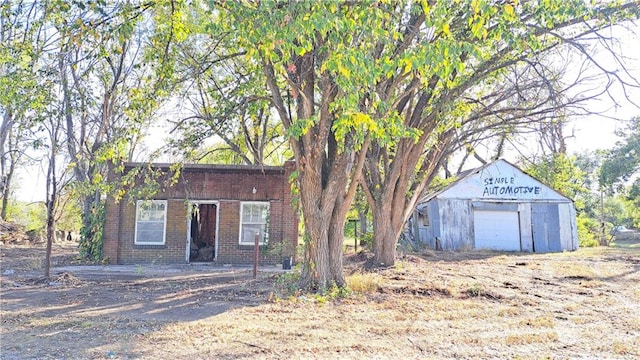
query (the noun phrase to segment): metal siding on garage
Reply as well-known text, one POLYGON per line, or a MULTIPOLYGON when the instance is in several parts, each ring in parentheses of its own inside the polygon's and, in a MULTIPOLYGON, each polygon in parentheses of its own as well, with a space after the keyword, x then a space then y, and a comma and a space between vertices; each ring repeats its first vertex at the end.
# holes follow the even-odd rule
POLYGON ((560 223, 558 204, 548 204, 547 209, 547 219, 549 226, 546 227, 549 233, 549 251, 554 252, 561 252, 562 250, 561 240, 560 233, 560 223))
POLYGON ((474 217, 475 249, 486 249, 510 251, 521 251, 520 236, 520 228, 518 211, 500 211, 474 210, 474 217))
POLYGON ((534 203, 531 205, 532 217, 532 226, 533 242, 534 246, 533 251, 539 253, 549 252, 547 225, 548 226, 546 219, 546 204, 540 203, 534 203))
POLYGON ((574 235, 577 231, 576 227, 575 212, 574 208, 573 203, 559 203, 558 206, 559 216, 560 232, 560 236, 561 246, 562 250, 570 250, 572 251, 577 249, 577 233, 574 237, 574 235))
POLYGON ((518 203, 518 208, 520 224, 521 250, 527 252, 533 252, 533 240, 531 220, 531 203, 518 203))
POLYGON ((465 200, 449 199, 439 200, 439 216, 441 220, 440 239, 443 250, 450 250, 467 249, 471 248, 471 233, 470 202, 465 200))
POLYGON ((534 252, 540 253, 547 252, 558 252, 563 250, 561 241, 560 222, 558 204, 552 203, 534 203, 532 206, 532 222, 534 249, 534 252))

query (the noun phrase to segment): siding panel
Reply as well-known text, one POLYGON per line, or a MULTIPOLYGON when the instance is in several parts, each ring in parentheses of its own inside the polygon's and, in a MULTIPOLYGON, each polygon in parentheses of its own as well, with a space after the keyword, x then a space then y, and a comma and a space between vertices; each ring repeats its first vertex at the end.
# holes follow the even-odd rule
POLYGON ((518 209, 520 220, 520 231, 522 251, 525 252, 533 252, 533 239, 531 219, 532 216, 531 211, 531 203, 518 203, 518 209))
POLYGON ((470 202, 466 200, 442 199, 440 202, 440 209, 439 214, 442 226, 440 230, 441 238, 440 238, 443 250, 471 249, 473 245, 472 241, 473 235, 471 217, 471 209, 470 202))

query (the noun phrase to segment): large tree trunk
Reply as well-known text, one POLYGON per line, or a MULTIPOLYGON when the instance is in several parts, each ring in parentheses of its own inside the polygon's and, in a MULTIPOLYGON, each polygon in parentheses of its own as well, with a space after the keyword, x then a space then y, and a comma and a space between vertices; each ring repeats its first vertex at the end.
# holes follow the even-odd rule
MULTIPOLYGON (((369 145, 368 137, 359 151, 354 150, 353 139, 344 139, 344 145, 341 149, 332 128, 334 120, 330 107, 339 90, 327 72, 318 80, 315 76, 315 54, 308 53, 295 59, 295 65, 288 69, 290 78, 297 80, 292 85, 296 99, 296 109, 297 121, 313 120, 316 124, 302 134, 289 138, 295 157, 298 176, 297 181, 300 191, 300 199, 304 220, 307 251, 300 286, 304 288, 321 292, 334 285, 342 287, 345 283, 343 272, 343 258, 344 226, 349 207, 355 195, 358 181, 364 162, 364 156, 369 145), (316 88, 320 94, 316 97, 316 88)), ((283 123, 287 129, 291 128, 296 120, 290 118, 275 77, 274 69, 269 62, 265 60, 265 73, 274 104, 283 123)))
POLYGON ((305 230, 307 237, 308 256, 305 261, 302 277, 302 287, 323 291, 330 286, 345 286, 343 271, 343 258, 344 226, 350 202, 346 189, 349 184, 348 178, 334 180, 334 185, 324 189, 318 186, 320 182, 313 176, 315 172, 306 167, 304 176, 300 179, 301 197, 305 222, 305 230), (343 191, 335 190, 336 186, 343 191))
POLYGON ((332 228, 332 216, 335 202, 326 198, 332 194, 326 194, 321 187, 321 175, 317 173, 315 168, 305 167, 299 179, 299 185, 301 189, 301 200, 305 223, 305 231, 307 239, 308 256, 305 260, 302 277, 302 285, 308 288, 319 289, 328 288, 333 282, 341 286, 344 282, 341 268, 337 273, 333 271, 331 264, 335 261, 335 257, 342 257, 342 251, 335 253, 330 245, 334 243, 332 228))
POLYGON ((396 252, 396 246, 401 232, 394 228, 392 220, 388 213, 390 209, 378 204, 373 210, 373 229, 374 235, 373 239, 374 261, 374 265, 383 267, 388 266, 393 266, 395 262, 396 252))
MULTIPOLYGON (((374 150, 370 154, 378 156, 371 156, 368 160, 364 178, 363 186, 369 205, 372 210, 374 235, 373 240, 374 257, 373 261, 376 266, 390 266, 395 265, 396 247, 404 228, 405 224, 414 211, 423 191, 433 179, 447 149, 443 147, 431 148, 425 156, 423 150, 429 134, 424 134, 418 142, 401 140, 397 148, 394 158, 384 166, 379 166, 379 162, 385 157, 378 155, 385 150, 377 148, 378 153, 374 150), (416 174, 415 169, 419 162, 420 168, 416 174)), ((438 136, 443 143, 452 133, 443 133, 438 136)))

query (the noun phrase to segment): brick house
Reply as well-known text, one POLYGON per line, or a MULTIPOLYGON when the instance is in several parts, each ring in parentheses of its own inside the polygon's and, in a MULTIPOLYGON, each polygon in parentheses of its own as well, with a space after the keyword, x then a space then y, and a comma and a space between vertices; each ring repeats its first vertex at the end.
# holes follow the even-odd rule
MULTIPOLYGON (((130 188, 124 198, 117 203, 112 196, 107 199, 105 220, 103 254, 110 263, 121 264, 175 264, 197 262, 208 262, 216 264, 249 264, 253 261, 255 238, 257 233, 260 246, 260 262, 274 264, 295 255, 298 233, 298 220, 293 207, 289 178, 296 164, 288 161, 284 166, 204 165, 198 164, 184 165, 175 181, 163 187, 150 198, 136 198, 135 189, 152 177, 160 183, 174 174, 170 164, 153 164, 147 167, 152 175, 136 173, 134 181, 136 185, 130 188)), ((112 170, 109 176, 109 181, 116 181, 146 164, 127 163, 119 174, 112 170)))

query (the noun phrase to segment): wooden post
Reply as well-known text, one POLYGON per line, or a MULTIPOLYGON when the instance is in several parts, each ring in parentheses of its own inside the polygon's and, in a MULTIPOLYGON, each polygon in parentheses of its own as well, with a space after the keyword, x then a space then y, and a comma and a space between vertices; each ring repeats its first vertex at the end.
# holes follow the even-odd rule
POLYGON ((359 252, 358 251, 358 245, 357 240, 358 236, 357 231, 357 220, 353 220, 354 228, 354 245, 355 253, 359 252))
POLYGON ((257 275, 259 248, 259 232, 256 232, 255 235, 254 248, 253 275, 253 279, 257 279, 257 275))

